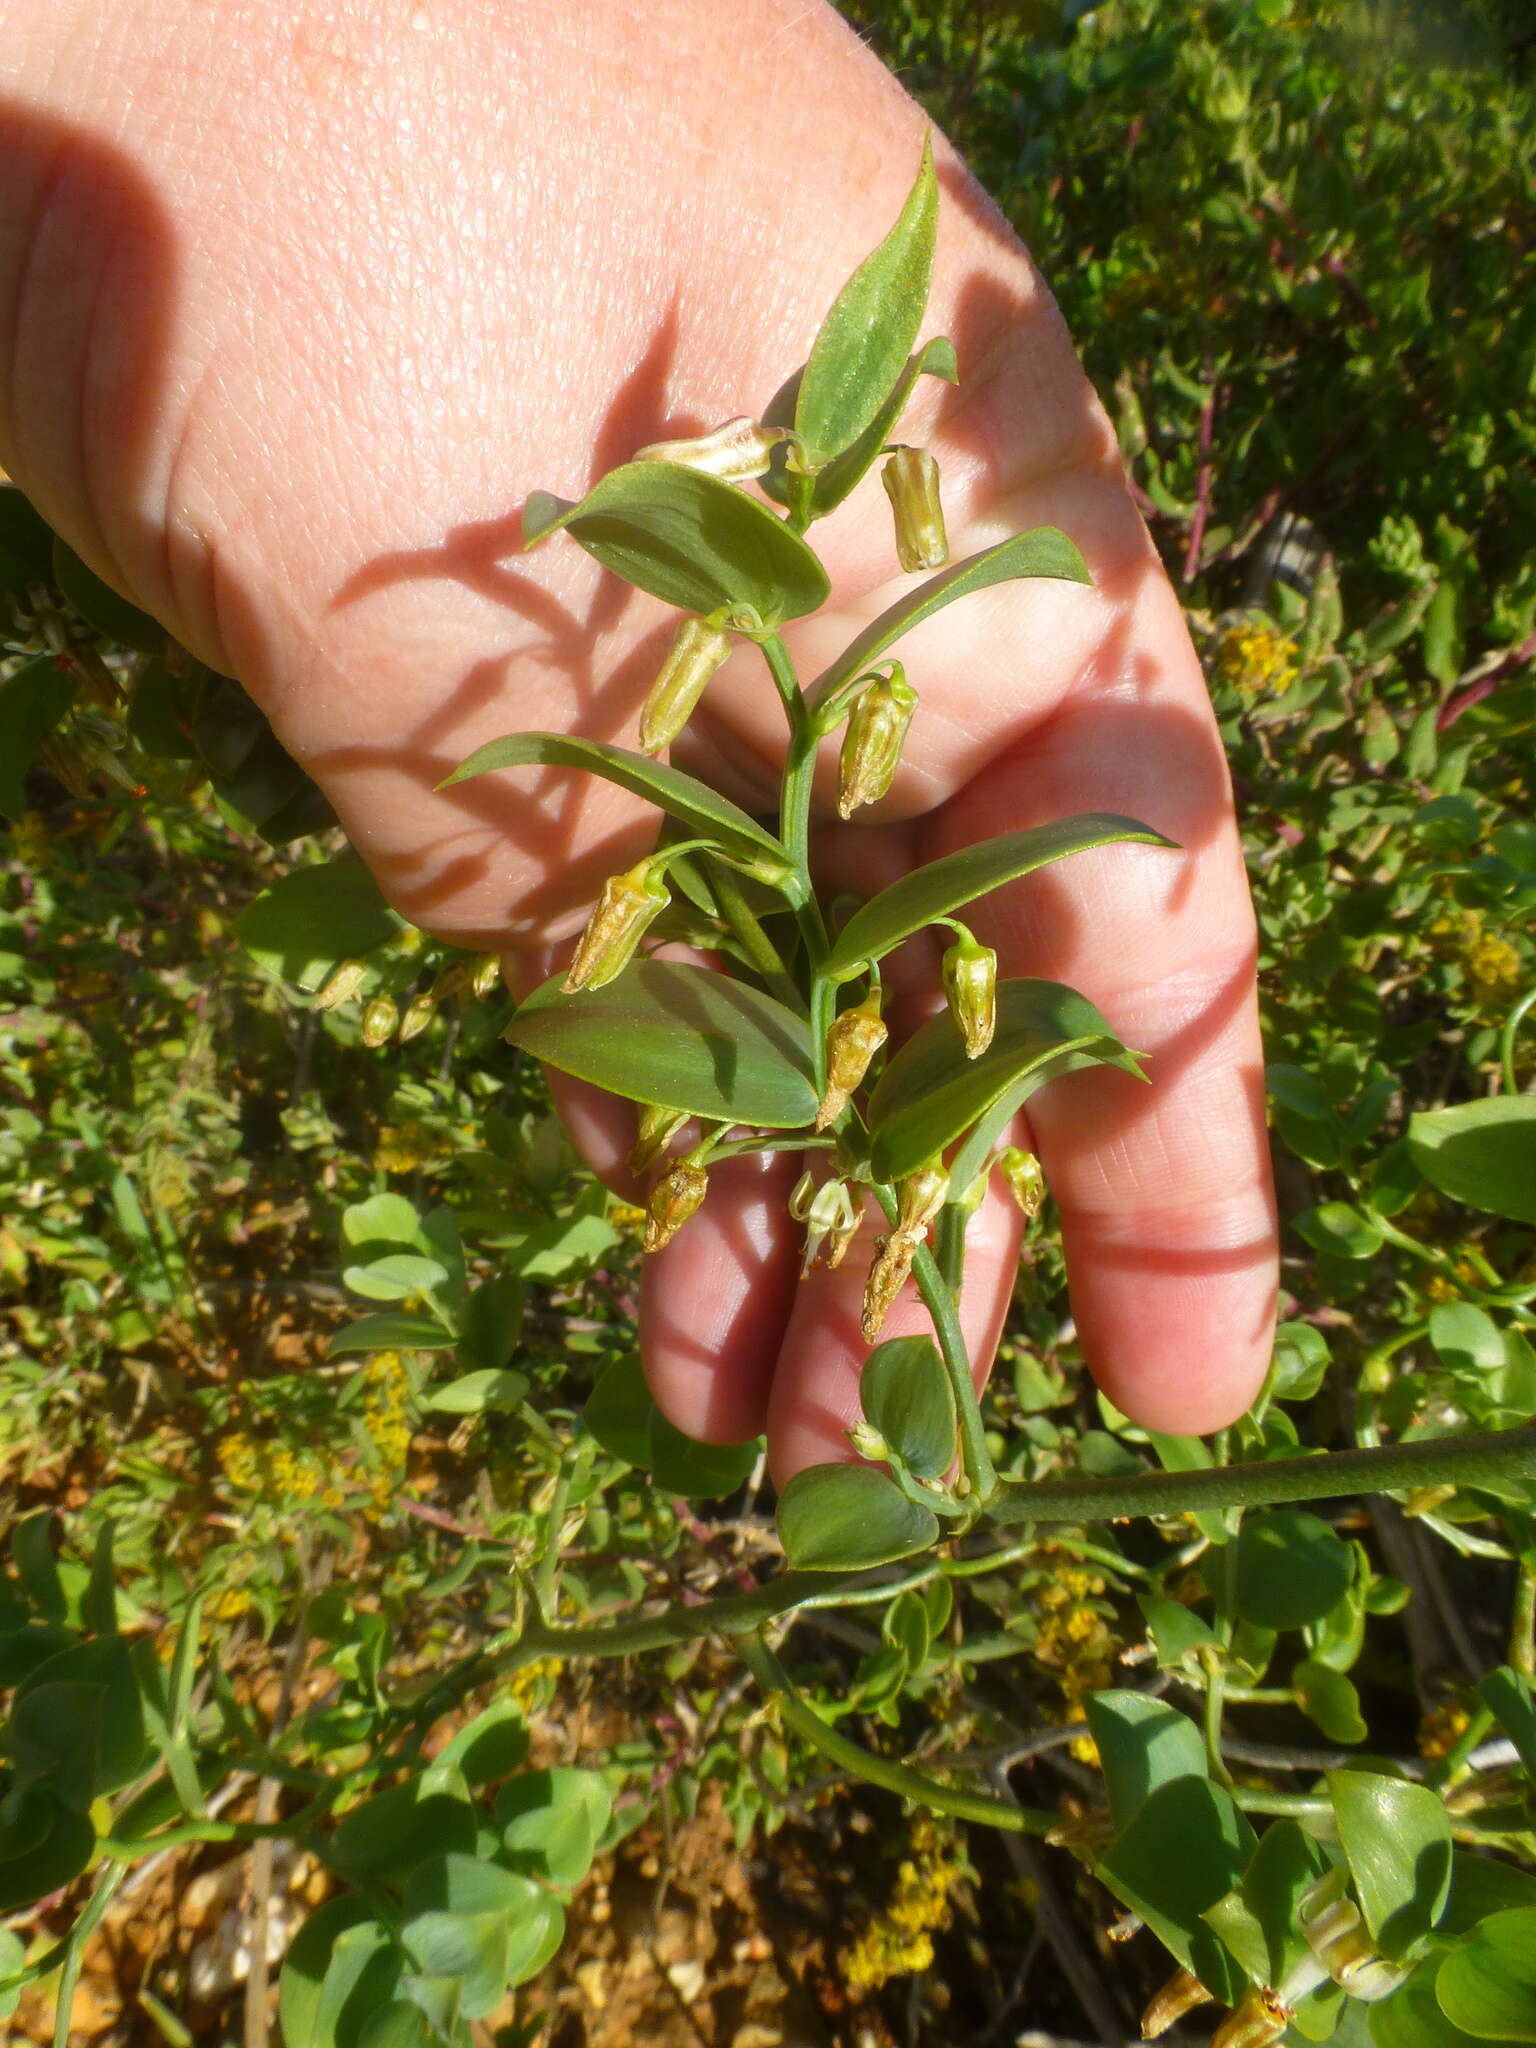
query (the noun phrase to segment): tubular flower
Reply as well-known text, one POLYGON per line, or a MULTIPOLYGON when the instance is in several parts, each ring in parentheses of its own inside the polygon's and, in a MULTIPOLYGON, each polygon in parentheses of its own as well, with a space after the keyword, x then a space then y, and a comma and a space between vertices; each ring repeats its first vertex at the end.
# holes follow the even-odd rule
POLYGON ((1292 2013, 1275 1991, 1267 1987, 1250 1986, 1235 2009, 1231 2012, 1212 2038, 1211 2048, 1269 2048, 1283 2036, 1292 2013))
POLYGON ((699 1208, 707 1191, 708 1175, 702 1167, 684 1159, 671 1168, 651 1192, 642 1250, 648 1254, 661 1250, 699 1208))
POLYGON ((407 1006, 401 1018, 399 1028, 399 1039, 402 1044, 408 1042, 423 1031, 431 1022, 437 1007, 430 991, 417 994, 407 1006))
POLYGON ((629 871, 606 879, 598 902, 579 941, 561 988, 564 993, 600 988, 610 982, 629 964, 645 931, 671 899, 663 879, 648 856, 629 871))
POLYGON ((939 491, 939 466, 927 449, 902 447, 895 449, 882 469, 882 482, 893 507, 897 553, 901 568, 908 573, 942 567, 950 557, 939 491))
POLYGON ((774 448, 785 438, 783 432, 765 427, 745 415, 730 419, 705 435, 648 444, 636 452, 633 461, 663 461, 694 469, 730 482, 742 482, 764 475, 768 470, 774 448))
POLYGON ((371 1000, 364 1012, 361 1030, 362 1043, 369 1048, 382 1047, 394 1034, 398 1019, 397 1007, 391 996, 380 994, 371 1000))
POLYGON ((819 1266, 832 1270, 839 1266, 859 1228, 862 1213, 846 1182, 831 1178, 818 1188, 808 1171, 797 1184, 789 1203, 791 1217, 808 1226, 800 1275, 802 1279, 819 1266))
POLYGON ((859 696, 850 713, 840 755, 837 806, 840 816, 846 820, 856 808, 882 799, 891 787, 900 758, 903 743, 916 708, 917 694, 907 683, 900 665, 893 662, 890 678, 875 677, 859 696))
POLYGON ((709 680, 728 657, 731 645, 728 635, 702 618, 688 617, 681 621, 669 652, 642 708, 639 730, 639 745, 646 754, 658 754, 682 732, 709 680))
POLYGON ((1152 2040, 1164 2033, 1189 2011, 1201 2004, 1210 2002, 1212 1995, 1188 1968, 1180 1968, 1154 1996, 1147 2006, 1141 2018, 1142 2039, 1152 2040))
POLYGON ((1031 1219, 1039 1213, 1045 1198, 1046 1186, 1039 1160, 1031 1153, 1019 1147, 1010 1147, 999 1155, 997 1165, 1005 1178, 1011 1194, 1026 1218, 1031 1219))
POLYGON ((945 1203, 949 1194, 949 1177, 940 1167, 928 1167, 905 1176, 897 1185, 898 1211, 896 1230, 898 1234, 920 1239, 945 1203))
POLYGON ((330 1011, 351 1000, 359 991, 369 971, 363 961, 354 959, 341 962, 331 973, 315 997, 313 1008, 318 1011, 330 1011))
POLYGON ((866 1282, 861 1311, 861 1334, 865 1343, 872 1345, 877 1342, 890 1309, 910 1274, 919 1240, 896 1231, 876 1239, 876 1255, 866 1282))
POLYGON ((996 1021, 997 956, 994 950, 981 945, 969 936, 949 947, 942 961, 942 978, 949 1010, 961 1032, 967 1058, 973 1060, 986 1051, 994 1036, 996 1021))
POLYGON ((816 1131, 827 1130, 843 1112, 853 1092, 860 1086, 874 1057, 886 1041, 889 1032, 880 1014, 880 991, 872 990, 862 1003, 838 1015, 828 1029, 826 1043, 828 1083, 817 1112, 816 1131))
POLYGON ((665 1105, 647 1104, 641 1108, 638 1119, 636 1141, 626 1161, 629 1172, 637 1177, 647 1172, 663 1154, 673 1138, 688 1120, 687 1112, 673 1109, 665 1105))

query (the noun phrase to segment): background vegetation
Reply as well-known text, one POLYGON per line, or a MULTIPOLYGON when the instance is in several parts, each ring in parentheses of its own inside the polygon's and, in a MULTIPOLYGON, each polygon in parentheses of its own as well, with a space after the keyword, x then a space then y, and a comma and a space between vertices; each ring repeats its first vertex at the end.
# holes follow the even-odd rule
MULTIPOLYGON (((65 554, 11 491, 0 498, 0 569, 9 609, 0 712, 0 1501, 13 1563, 0 1588, 0 1687, 15 1687, 0 1789, 0 1975, 33 1966, 9 2025, 19 2038, 95 2043, 266 2041, 268 1972, 314 1906, 284 1993, 289 2044, 427 2038, 364 2031, 328 1973, 361 1897, 403 1897, 416 1915, 515 1921, 515 1952, 420 1961, 460 2002, 433 2019, 480 2040, 1013 2041, 1027 2028, 1118 2043, 1180 1955, 1206 1973, 1199 1910, 1154 1894, 1211 1786, 1281 1843, 1343 1805, 1329 1770, 1429 1788, 1438 1822, 1407 1801, 1388 1833, 1498 1854, 1444 1897, 1397 1899, 1396 1952, 1429 1959, 1385 2005, 1318 1992, 1288 2037, 1392 2044, 1534 2037, 1432 1989, 1491 1912, 1531 1913, 1532 1636, 1536 1549, 1529 1482, 1292 1512, 1041 1531, 804 1609, 780 1652, 808 1703, 869 1749, 1012 1801, 1060 1847, 918 1811, 849 1781, 711 1639, 595 1665, 542 1644, 540 1630, 753 1586, 775 1553, 757 1448, 702 1453, 647 1411, 632 1356, 637 1223, 574 1166, 532 1071, 500 1043, 507 999, 379 906, 360 879, 347 905, 362 985, 324 1011, 337 835, 235 686, 199 672, 65 554), (1164 1780, 1132 1790, 1121 1750, 1133 1690, 1192 1733, 1164 1780), (410 1896, 412 1829, 496 1878, 484 1896, 410 1896), (1127 1911, 1152 1930, 1108 1945, 1127 1911)), ((1112 0, 1101 6, 958 4, 848 9, 966 152, 1049 275, 1117 425, 1151 528, 1189 608, 1230 752, 1261 923, 1274 1130, 1285 1214, 1285 1322, 1265 1399, 1221 1441, 1150 1441, 1095 1397, 1080 1371, 1050 1210, 1032 1228, 987 1418, 998 1463, 1025 1475, 1199 1464, 1526 1421, 1535 1409, 1533 1202, 1445 1184, 1427 1113, 1532 1092, 1536 566, 1536 148, 1520 10, 1112 0)))

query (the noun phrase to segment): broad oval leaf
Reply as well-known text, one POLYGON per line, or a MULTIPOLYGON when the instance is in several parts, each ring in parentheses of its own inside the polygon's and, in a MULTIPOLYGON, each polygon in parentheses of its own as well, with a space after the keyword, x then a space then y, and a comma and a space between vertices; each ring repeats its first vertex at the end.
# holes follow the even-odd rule
POLYGON ((0 1823, 0 1912, 43 1899, 72 1881, 86 1866, 95 1850, 98 1836, 87 1815, 67 1805, 46 1785, 11 1788, 0 1823))
POLYGON ((581 1414, 584 1425, 606 1451, 636 1468, 650 1471, 659 1489, 685 1498, 714 1499, 735 1491, 750 1474, 759 1453, 760 1439, 734 1444, 707 1444, 688 1438, 662 1415, 652 1399, 636 1354, 616 1360, 602 1375, 581 1414))
POLYGON ((1410 1121, 1408 1143, 1419 1172, 1441 1193, 1481 1211, 1536 1225, 1536 1096, 1508 1095, 1457 1105, 1446 1109, 1415 1114, 1410 1121))
POLYGON ((1369 2006, 1367 2022, 1370 2039, 1375 2048, 1487 2048, 1486 2038, 1469 2035, 1450 2021, 1443 2012, 1437 1994, 1442 1958, 1429 1956, 1419 1965, 1401 1988, 1388 1999, 1369 2006))
POLYGON ((1264 1628, 1277 1630, 1302 1627, 1324 1617, 1348 1592, 1354 1571, 1354 1559, 1348 1545, 1320 1518, 1301 1510, 1283 1508, 1246 1518, 1236 1542, 1234 1603, 1239 1616, 1264 1628))
POLYGON ((1371 1772, 1335 1770, 1325 1775, 1337 1822, 1338 1834, 1368 1928, 1384 1955, 1392 1959, 1404 1954, 1436 1925, 1446 1904, 1452 1873, 1451 1824, 1439 1799, 1425 1787, 1371 1772))
POLYGON ((807 1024, 784 1005, 715 971, 695 965, 650 959, 632 965, 603 988, 563 995, 558 974, 535 991, 518 1010, 503 1036, 536 1058, 633 1101, 664 1104, 707 1119, 773 1128, 797 1128, 813 1121, 817 1105, 807 1024))
POLYGON ((947 1010, 934 1017, 907 1041, 887 1066, 869 1104, 872 1167, 877 1179, 891 1181, 931 1161, 1005 1096, 1015 1111, 1036 1089, 1058 1075, 1105 1062, 1135 1073, 1139 1070, 1095 1007, 1074 990, 1053 982, 1020 979, 998 984, 996 1030, 988 1050, 974 1060, 966 1058, 961 1031, 947 1010))
POLYGON ((433 1318, 411 1314, 382 1312, 360 1318, 335 1335, 328 1344, 326 1357, 333 1357, 386 1350, 434 1350, 455 1348, 457 1338, 433 1318))
POLYGON ((441 1288, 449 1278, 446 1268, 436 1260, 408 1253, 390 1254, 366 1264, 347 1266, 343 1272, 343 1283, 352 1291, 369 1299, 393 1301, 441 1288))
POLYGON ((374 1796, 348 1813, 335 1833, 331 1849, 338 1863, 354 1881, 402 1884, 425 1858, 453 1853, 474 1854, 477 1835, 476 1815, 455 1772, 436 1767, 374 1796))
POLYGON ((778 1501, 777 1524, 787 1560, 794 1569, 849 1570, 887 1563, 930 1547, 939 1534, 939 1522, 929 1509, 908 1500, 888 1473, 868 1465, 830 1463, 804 1468, 788 1482, 778 1501))
POLYGON ((1307 1955, 1307 1944, 1298 1917, 1299 1903, 1309 1889, 1330 1867, 1325 1853, 1294 1820, 1284 1819, 1267 1828, 1239 1885, 1202 1915, 1257 1983, 1281 1984, 1307 1955))
POLYGON ((506 1369, 481 1368, 464 1375, 435 1389, 427 1398, 424 1406, 433 1411, 460 1415, 470 1415, 516 1407, 528 1392, 529 1382, 524 1374, 506 1369))
POLYGON ((73 704, 78 686, 76 677, 62 669, 52 655, 39 655, 17 668, 0 683, 0 814, 19 821, 25 808, 24 778, 39 750, 73 704))
POLYGON ((928 296, 937 226, 938 196, 930 139, 926 138, 918 174, 895 224, 879 246, 861 263, 844 286, 822 324, 801 378, 794 421, 810 465, 818 467, 851 445, 876 416, 899 378, 916 337, 928 296))
POLYGON ((1436 1986, 1439 2004, 1452 2023, 1468 2033, 1507 2042, 1536 2042, 1536 1909, 1518 1908, 1493 1914, 1442 1962, 1436 1986))
POLYGON ((403 928, 403 920, 386 905, 371 872, 358 857, 348 856, 325 863, 298 868, 278 881, 247 908, 236 927, 241 944, 267 972, 311 990, 318 989, 338 962, 370 952, 403 928))
POLYGON ((1172 848, 1175 843, 1138 821, 1114 814, 1088 813, 1001 836, 958 851, 906 874, 855 912, 834 943, 823 971, 837 981, 848 980, 933 920, 948 915, 989 892, 1057 860, 1105 845, 1130 842, 1172 848))
POLYGON ((612 1796, 602 1776, 596 1771, 559 1767, 521 1773, 502 1788, 496 1802, 495 1817, 508 1863, 513 1868, 567 1889, 579 1884, 587 1874, 612 1815, 612 1796))
MULTIPOLYGON (((369 1909, 360 1899, 345 1897, 331 1900, 322 1905, 303 1923, 283 1963, 280 1984, 279 2012, 284 2042, 304 2043, 304 2048, 335 2048, 334 2012, 322 2026, 322 1994, 339 1942, 352 1930, 369 1927, 376 1936, 383 1936, 369 1909)), ((364 1935, 360 1947, 370 1951, 377 1945, 364 1935)))
POLYGON ((699 837, 712 839, 745 860, 766 863, 793 875, 784 847, 766 828, 704 783, 664 763, 616 745, 551 733, 516 733, 480 746, 438 787, 447 788, 483 773, 532 765, 585 769, 660 807, 699 837))
POLYGON ((1204 1738, 1195 1723, 1167 1703, 1142 1693, 1119 1689, 1092 1693, 1085 1705, 1089 1726, 1100 1757, 1111 1814, 1117 1832, 1127 1828, 1155 1791, 1176 1779, 1209 1777, 1204 1738))
POLYGON ((1044 527, 1010 538, 948 567, 916 587, 874 619, 805 693, 813 715, 844 683, 851 681, 906 632, 955 601, 1009 580, 1045 576, 1088 585, 1092 578, 1076 546, 1060 529, 1044 527))
POLYGON ((529 496, 523 518, 524 545, 529 547, 555 530, 566 529, 602 566, 663 601, 692 613, 710 613, 722 607, 751 605, 766 627, 809 613, 824 603, 830 589, 826 573, 812 549, 760 500, 711 475, 663 460, 629 463, 605 475, 583 500, 571 505, 540 491, 529 496))
POLYGON ((864 1415, 915 1476, 930 1479, 941 1478, 949 1469, 956 1452, 956 1415, 954 1397, 937 1345, 926 1335, 887 1340, 872 1351, 860 1375, 860 1398, 864 1415))
POLYGON ((1095 1874, 1124 1905, 1139 1915, 1180 1961, 1190 1968, 1217 1998, 1234 2004, 1246 1982, 1244 1974, 1202 1916, 1237 1885, 1257 1845, 1253 1831, 1228 1792, 1201 1776, 1179 1775, 1154 1790, 1096 1867, 1095 1874))

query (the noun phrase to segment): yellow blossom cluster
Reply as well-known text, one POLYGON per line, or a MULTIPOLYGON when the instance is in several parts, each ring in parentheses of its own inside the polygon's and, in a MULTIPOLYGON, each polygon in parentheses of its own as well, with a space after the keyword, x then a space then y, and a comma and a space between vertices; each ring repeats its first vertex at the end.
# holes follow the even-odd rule
POLYGON ((227 1483, 236 1492, 259 1493, 281 1509, 315 1501, 327 1508, 336 1509, 344 1505, 344 1495, 321 1454, 308 1448, 295 1449, 283 1443, 259 1443, 241 1432, 235 1432, 221 1439, 216 1452, 227 1483))
MULTIPOLYGON (((1070 1719, 1079 1716, 1088 1695, 1109 1685, 1119 1644, 1109 1625, 1109 1611, 1102 1601, 1106 1589, 1103 1577, 1080 1566, 1066 1563, 1036 1594, 1037 1622, 1033 1656, 1057 1676, 1070 1719)), ((1083 1738, 1072 1746, 1089 1763, 1097 1760, 1091 1743, 1083 1738)))
POLYGON ((1418 1734, 1418 1747, 1421 1755, 1430 1760, 1439 1760, 1448 1755, 1470 1724, 1470 1714, 1466 1708, 1454 1703, 1445 1703, 1429 1710, 1422 1718, 1418 1734))
POLYGON ((908 1844, 909 1854, 900 1864, 890 1902, 857 1939, 840 1953, 838 1961, 847 1992, 856 1999, 878 1989, 894 1977, 927 1969, 933 1961, 932 1933, 946 1925, 950 1917, 949 1898, 956 1884, 966 1873, 951 1832, 932 1815, 920 1814, 913 1825, 908 1844))
POLYGON ((512 1675, 506 1689, 511 1698, 525 1714, 530 1714, 542 1703, 541 1697, 546 1686, 557 1679, 563 1666, 563 1660, 556 1658, 539 1658, 519 1667, 512 1675))
POLYGON ((36 870, 43 866, 48 850, 48 831, 42 814, 34 810, 24 812, 13 828, 11 838, 12 855, 27 870, 36 870))
POLYGON ((1214 669, 1218 678, 1230 684, 1246 697, 1279 697, 1289 689, 1299 673, 1299 654, 1295 642, 1269 621, 1251 619, 1232 626, 1222 633, 1215 650, 1214 669))
POLYGON ((1508 939, 1486 929, 1482 912, 1474 908, 1454 906, 1446 910, 1428 926, 1428 935, 1439 951, 1460 961, 1469 993, 1480 1006, 1502 1008, 1515 1000, 1523 990, 1527 976, 1519 951, 1508 939))
POLYGON ((447 1135, 422 1120, 409 1120, 397 1126, 381 1126, 372 1156, 375 1169, 386 1173, 405 1174, 436 1164, 452 1154, 452 1141, 447 1135))
POLYGON ((409 1372, 399 1352, 386 1351, 374 1355, 365 1370, 365 1390, 361 1412, 361 1425, 375 1460, 368 1482, 374 1513, 381 1513, 389 1507, 403 1477, 411 1442, 410 1401, 412 1388, 409 1372))

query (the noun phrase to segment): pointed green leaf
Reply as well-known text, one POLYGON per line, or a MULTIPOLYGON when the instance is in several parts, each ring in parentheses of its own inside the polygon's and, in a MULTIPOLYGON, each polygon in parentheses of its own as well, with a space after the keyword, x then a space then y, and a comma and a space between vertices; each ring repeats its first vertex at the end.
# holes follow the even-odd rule
POLYGON ((1327 1773, 1327 1784, 1337 1820, 1338 1837, 1350 1869, 1366 1924, 1384 1955, 1392 1959, 1403 1955, 1436 1925, 1447 1900, 1452 1872, 1452 1839, 1449 1819, 1438 1798, 1428 1788, 1370 1772, 1337 1770, 1327 1773))
POLYGON ((769 831, 706 784, 662 762, 614 745, 556 734, 535 732, 513 734, 479 747, 439 787, 446 788, 484 773, 532 765, 585 769, 653 803, 684 824, 691 835, 714 840, 743 859, 768 863, 789 872, 785 849, 769 831))
POLYGON ((52 1538, 52 1510, 42 1509, 16 1524, 11 1539, 12 1555, 25 1592, 42 1619, 56 1626, 65 1622, 67 1612, 67 1601, 59 1574, 52 1538))
POLYGON ((800 382, 794 422, 811 466, 818 467, 850 446, 869 425, 896 384, 915 341, 927 300, 937 227, 938 195, 930 139, 925 139, 919 171, 897 221, 880 245, 860 264, 837 297, 816 338, 800 382))
POLYGON ((724 607, 751 606, 766 627, 816 610, 830 591, 826 574, 812 549, 760 500, 704 472, 663 461, 630 462, 606 475, 582 500, 572 505, 537 492, 529 500, 524 513, 525 547, 562 527, 605 567, 637 587, 685 611, 706 614, 724 607))
POLYGON ((1439 2004, 1451 2023, 1476 2036, 1507 2042, 1536 2043, 1536 1909, 1519 1908, 1492 1915, 1442 1962, 1436 1986, 1439 2004))
MULTIPOLYGON (((824 517, 848 496, 886 446, 921 374, 931 375, 952 383, 958 382, 959 372, 953 343, 946 337, 934 337, 912 357, 890 395, 858 438, 817 473, 812 493, 812 516, 824 517)), ((763 484, 782 502, 788 493, 778 479, 763 484)))
POLYGON ((956 1454, 956 1414, 954 1396, 937 1347, 929 1336, 889 1339, 870 1353, 860 1376, 860 1398, 864 1415, 916 1477, 931 1479, 943 1478, 956 1454))
POLYGON ((1322 1848, 1293 1820, 1283 1819, 1268 1827, 1240 1884, 1202 1915, 1256 1982, 1279 1986, 1309 1951, 1297 1912, 1302 1898, 1315 1881, 1331 1868, 1322 1848))
POLYGON ((1254 1833, 1228 1793, 1202 1776, 1180 1774, 1154 1790, 1096 1867, 1096 1875, 1123 1904, 1139 1915, 1180 1961, 1187 1965, 1216 1997, 1233 2004, 1245 1986, 1246 1977, 1201 1916, 1236 1886, 1256 1847, 1254 1833))
POLYGON ((93 1555, 88 1583, 82 1599, 82 1619, 93 1634, 102 1637, 114 1635, 118 1628, 116 1586, 113 1553, 113 1524, 109 1521, 103 1523, 93 1555))
POLYGON ((337 1863, 354 1882, 401 1885, 426 1858, 455 1853, 474 1854, 478 1821, 456 1772, 438 1765, 365 1801, 344 1817, 330 1846, 337 1863))
POLYGON ((1180 1778, 1209 1776, 1204 1740, 1193 1721, 1169 1705, 1146 1694, 1125 1690, 1109 1690, 1091 1694, 1086 1704, 1087 1718, 1100 1757, 1111 1814, 1117 1832, 1127 1829, 1155 1790, 1180 1778))
POLYGON ((463 1415, 510 1409, 517 1406, 528 1392, 529 1382, 524 1374, 504 1369, 478 1369, 443 1385, 429 1395, 424 1405, 431 1411, 463 1415))
POLYGON ((360 1318, 335 1335, 327 1347, 327 1358, 386 1350, 437 1350, 454 1348, 457 1341, 454 1335, 433 1318, 411 1314, 384 1312, 360 1318))
POLYGON ((75 677, 65 671, 51 655, 41 655, 25 663, 0 682, 0 812, 13 820, 20 818, 25 808, 24 779, 40 748, 73 704, 78 685, 75 677))
POLYGON ((1046 576, 1086 584, 1092 580, 1077 546, 1058 529, 1046 527, 1018 535, 944 569, 902 597, 868 625, 805 693, 812 714, 844 684, 855 678, 903 634, 957 600, 1008 580, 1046 576))
POLYGON ((66 601, 82 619, 122 647, 153 653, 163 652, 167 637, 165 628, 106 583, 63 540, 55 538, 53 550, 53 577, 66 601))
POLYGON ((1089 813, 1009 834, 960 850, 908 873, 873 898, 851 917, 831 949, 824 971, 838 981, 848 980, 936 918, 946 916, 995 889, 1064 857, 1110 844, 1128 842, 1170 847, 1175 843, 1137 821, 1113 814, 1089 813))
POLYGON ((585 1878, 612 1815, 612 1796, 601 1774, 590 1770, 558 1768, 521 1773, 504 1786, 496 1801, 495 1818, 509 1866, 565 1889, 573 1888, 585 1878))
POLYGON ((1529 1681, 1511 1666, 1505 1665, 1497 1668, 1479 1681, 1476 1690, 1515 1746, 1527 1771, 1536 1779, 1536 1706, 1529 1681))
POLYGON ((1056 1076, 1095 1064, 1109 1063, 1131 1072, 1140 1071, 1093 1005, 1073 990, 1051 981, 1009 980, 997 985, 997 1027, 989 1049, 974 1060, 966 1058, 961 1031, 947 1010, 932 1019, 907 1041, 887 1066, 869 1104, 872 1166, 877 1179, 891 1181, 930 1162, 1005 1096, 1015 1112, 1034 1091, 1056 1076))
POLYGON ((1300 1510, 1283 1508, 1245 1518, 1236 1545, 1234 1599, 1237 1614, 1261 1627, 1276 1630, 1298 1628, 1320 1619, 1346 1595, 1354 1574, 1354 1558, 1347 1544, 1320 1518, 1300 1510))
POLYGON ((1346 1744, 1357 1744, 1365 1741, 1369 1731, 1361 1712, 1357 1688, 1344 1673, 1316 1659, 1309 1658, 1299 1661, 1291 1675, 1291 1686, 1301 1709, 1331 1741, 1346 1744))
POLYGON ((259 896, 242 915, 236 928, 242 944, 264 970, 309 990, 317 990, 340 961, 370 952, 403 928, 404 921, 386 905, 370 870, 353 855, 296 869, 259 896))
POLYGON ((581 1414, 584 1425, 606 1451, 638 1469, 651 1471, 658 1489, 685 1498, 716 1499, 737 1490, 755 1466, 761 1440, 725 1445, 704 1444, 688 1438, 663 1417, 650 1395, 637 1354, 619 1359, 604 1372, 581 1414))
POLYGON ((705 1118, 773 1128, 795 1128, 812 1122, 816 1108, 807 1023, 771 998, 708 968, 648 959, 632 965, 601 989, 562 994, 559 975, 542 985, 519 1008, 504 1036, 538 1059, 635 1101, 662 1103, 705 1118))
POLYGON ((1416 1113, 1410 1120, 1408 1142, 1414 1161, 1425 1179, 1441 1193, 1478 1210, 1536 1225, 1536 1096, 1508 1095, 1466 1103, 1442 1110, 1416 1113))
POLYGON ((799 1569, 848 1570, 887 1563, 928 1548, 939 1536, 939 1522, 929 1509, 909 1501, 888 1473, 871 1466, 832 1462, 803 1469, 790 1480, 780 1496, 777 1512, 779 1534, 790 1566, 799 1569))
POLYGON ((85 1814, 70 1807, 47 1786, 13 1787, 0 1810, 0 1912, 44 1898, 71 1882, 87 1865, 96 1847, 96 1831, 85 1814))

